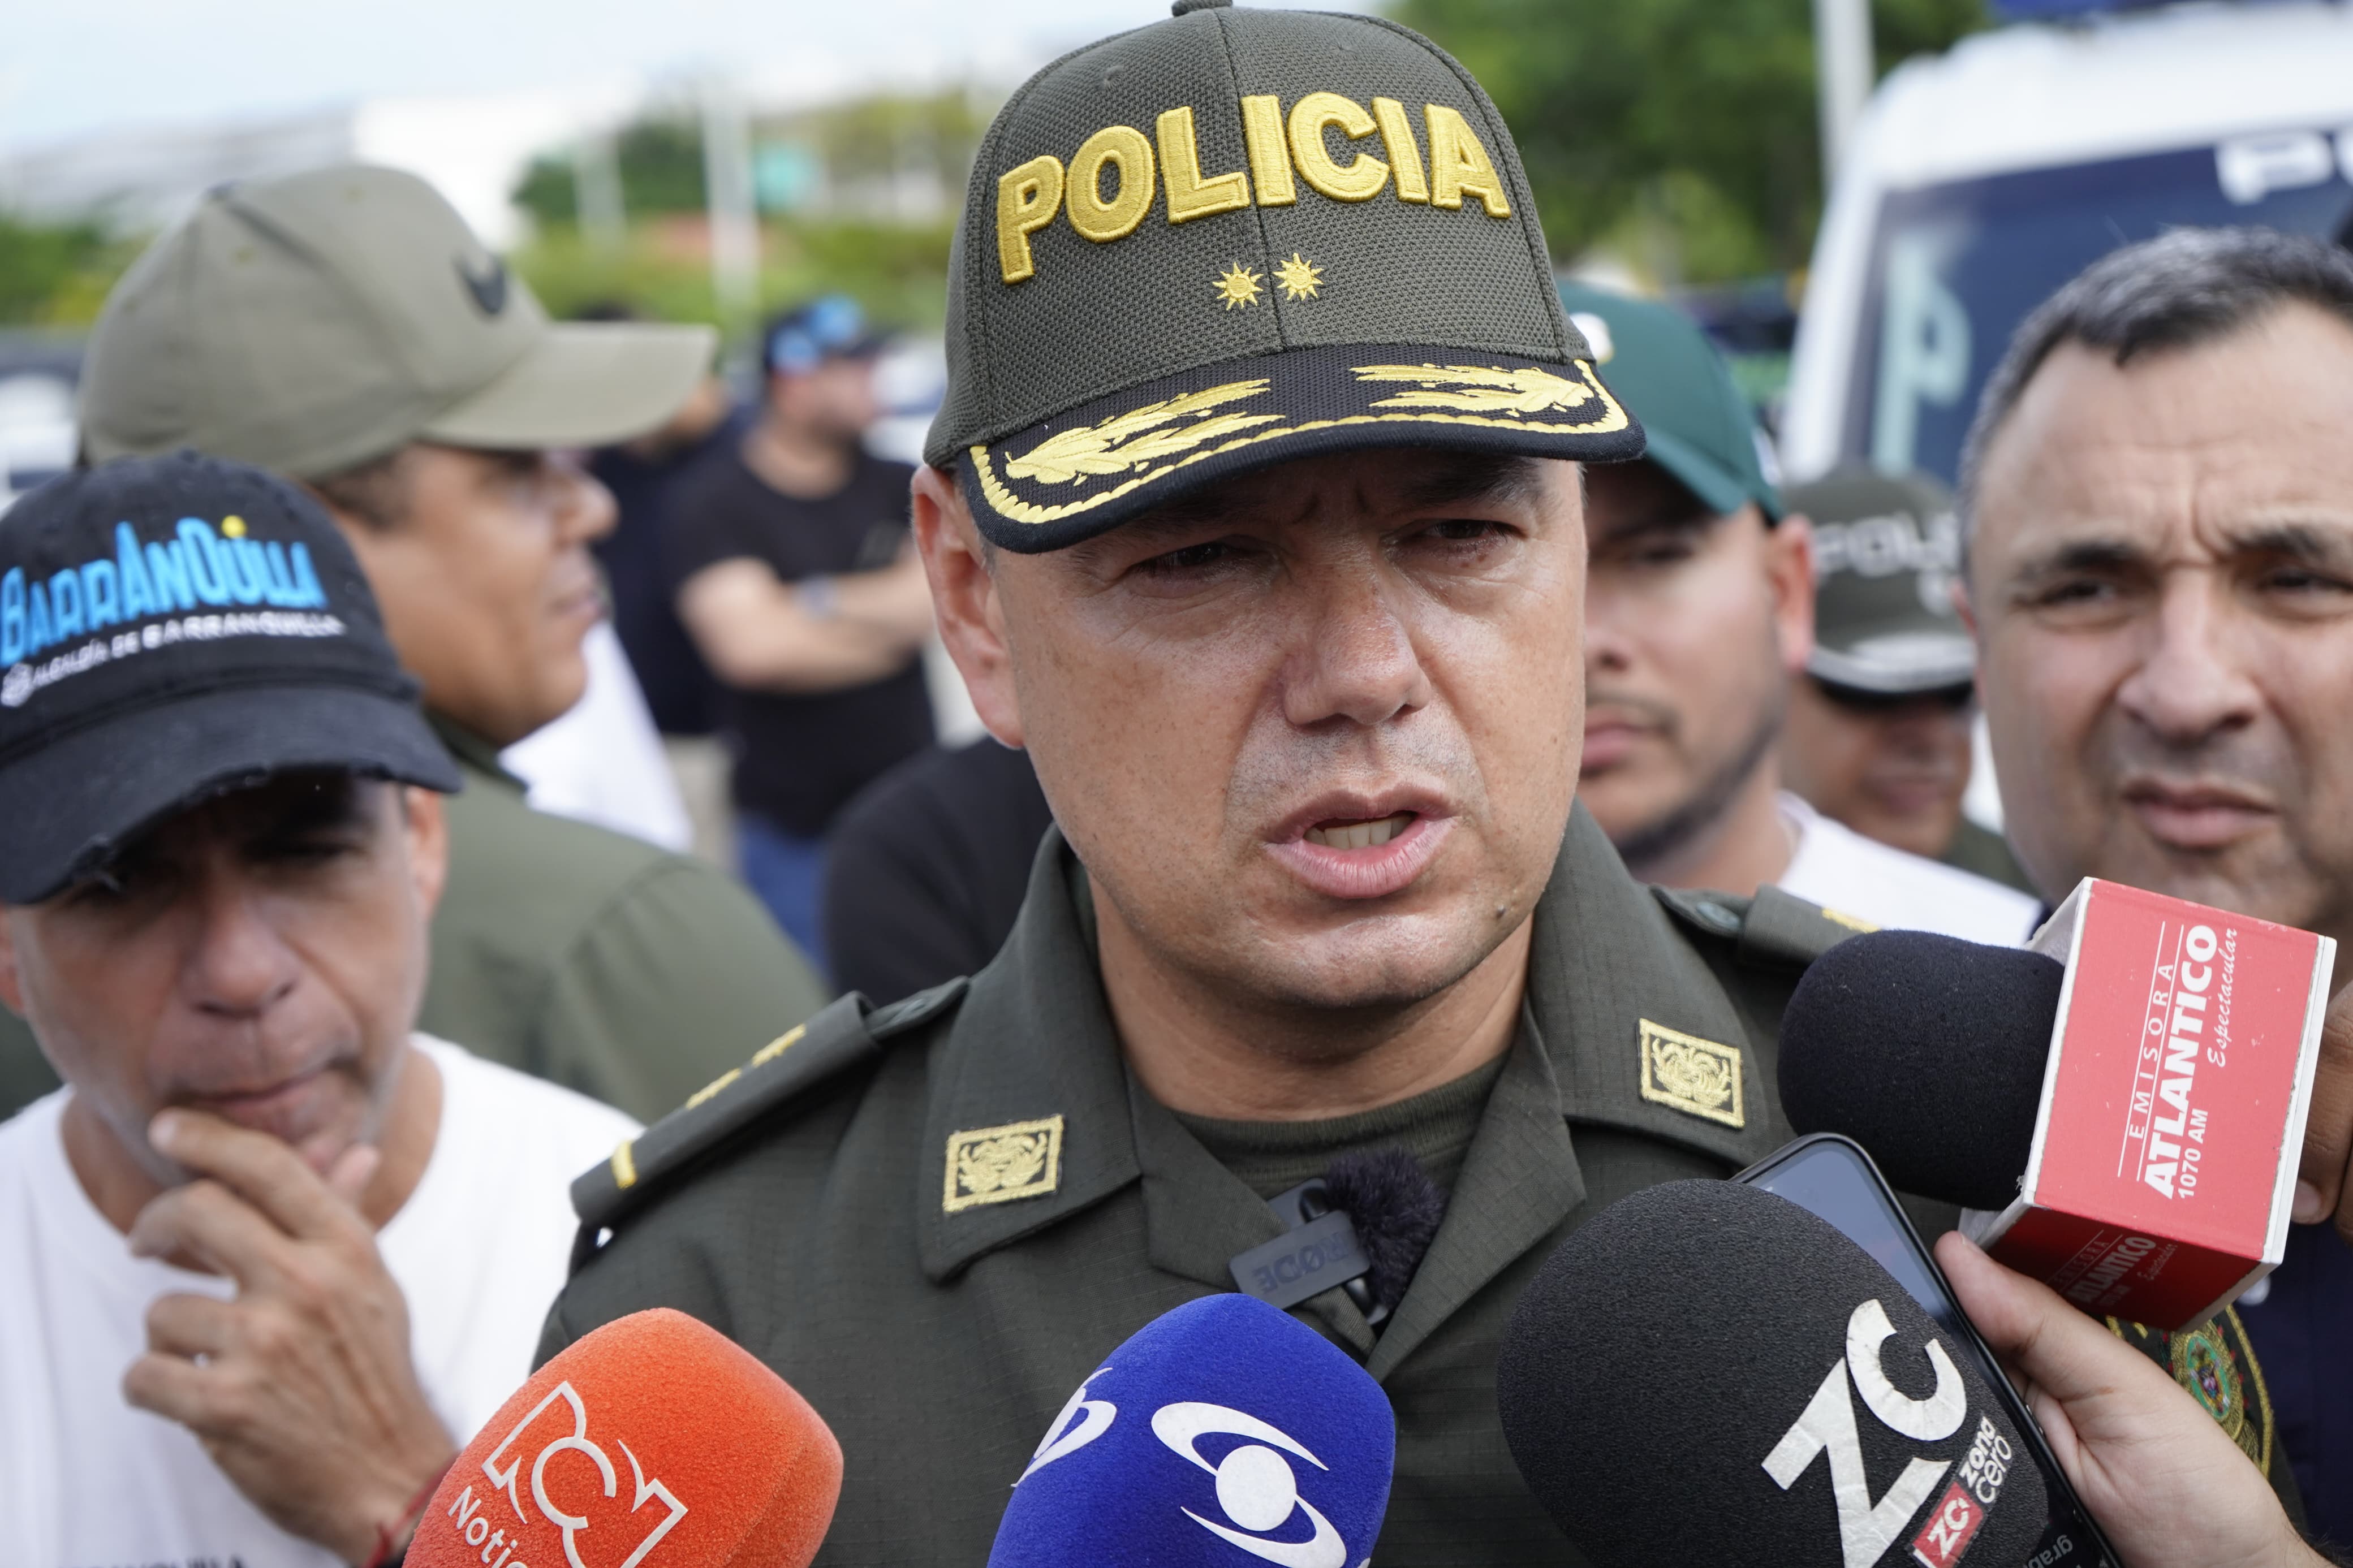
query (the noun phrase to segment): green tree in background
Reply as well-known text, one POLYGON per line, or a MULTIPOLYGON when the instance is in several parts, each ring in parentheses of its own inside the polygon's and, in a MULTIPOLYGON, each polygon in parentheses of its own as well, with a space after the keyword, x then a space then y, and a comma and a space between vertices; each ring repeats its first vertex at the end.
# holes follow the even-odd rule
MULTIPOLYGON (((1398 0, 1390 13, 1457 55, 1491 91, 1521 148, 1556 257, 1568 261, 1599 245, 1662 285, 1718 281, 1803 267, 1810 253, 1822 203, 1810 0, 1398 0)), ((1989 25, 1982 0, 1872 0, 1880 70, 1989 25)))
POLYGON ((43 224, 0 215, 0 325, 81 326, 94 321, 114 279, 140 247, 137 242, 113 238, 96 222, 43 224))
MULTIPOLYGON (((924 94, 881 94, 757 119, 752 128, 754 183, 764 213, 760 297, 768 308, 832 290, 850 292, 882 323, 935 327, 941 318, 951 235, 973 155, 994 106, 966 90, 924 94)), ((575 164, 569 153, 554 152, 533 161, 512 198, 533 219, 535 235, 513 258, 520 270, 557 314, 617 300, 664 320, 715 319, 702 218, 705 203, 702 130, 691 109, 672 106, 622 129, 613 146, 628 232, 617 247, 592 243, 579 229, 575 164)))

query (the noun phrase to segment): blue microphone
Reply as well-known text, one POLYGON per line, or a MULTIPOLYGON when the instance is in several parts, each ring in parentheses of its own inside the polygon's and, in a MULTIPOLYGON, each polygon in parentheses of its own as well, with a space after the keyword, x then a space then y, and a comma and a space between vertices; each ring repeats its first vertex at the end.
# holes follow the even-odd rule
POLYGON ((992 1547, 988 1568, 1179 1568, 1187 1563, 1249 1568, 1253 1558, 1283 1568, 1360 1568, 1370 1558, 1385 1513, 1394 1464, 1395 1418, 1384 1392, 1348 1355, 1284 1312, 1246 1295, 1204 1297, 1166 1312, 1114 1350, 1081 1384, 1050 1427, 1016 1486, 992 1547))

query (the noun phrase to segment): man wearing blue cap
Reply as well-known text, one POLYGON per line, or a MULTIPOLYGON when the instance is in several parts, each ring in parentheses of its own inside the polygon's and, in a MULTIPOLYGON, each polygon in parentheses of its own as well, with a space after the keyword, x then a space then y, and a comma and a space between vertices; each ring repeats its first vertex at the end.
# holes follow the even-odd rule
POLYGON ((932 626, 929 595, 907 539, 909 467, 868 454, 860 438, 877 414, 872 362, 876 345, 854 301, 829 295, 776 320, 763 337, 765 391, 761 416, 744 438, 702 458, 678 484, 670 560, 681 617, 723 688, 719 719, 732 746, 741 870, 801 949, 826 963, 818 912, 826 831, 838 812, 866 783, 932 741, 932 714, 919 652, 932 626))

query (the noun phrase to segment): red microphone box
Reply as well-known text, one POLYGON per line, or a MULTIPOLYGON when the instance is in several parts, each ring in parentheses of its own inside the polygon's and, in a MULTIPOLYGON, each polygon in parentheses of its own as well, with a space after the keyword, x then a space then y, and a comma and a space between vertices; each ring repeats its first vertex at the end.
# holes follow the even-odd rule
POLYGON ((2028 944, 2066 966, 2029 1164, 2016 1202, 1971 1228, 1994 1258, 2047 1283, 2086 1311, 2174 1331, 2206 1321, 2269 1273, 2282 1258, 2334 959, 2333 939, 2095 879, 2084 879, 2028 944))

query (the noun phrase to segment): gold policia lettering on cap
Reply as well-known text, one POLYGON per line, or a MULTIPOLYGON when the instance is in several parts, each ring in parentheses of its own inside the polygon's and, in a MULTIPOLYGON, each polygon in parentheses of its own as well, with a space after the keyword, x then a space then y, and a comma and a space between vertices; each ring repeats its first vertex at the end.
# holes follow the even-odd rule
POLYGON ((1360 382, 1371 384, 1404 379, 1433 384, 1485 377, 1472 391, 1450 395, 1498 400, 1463 405, 1482 412, 1394 404, 1428 394, 1405 394, 1368 405, 1366 413, 1286 423, 1282 415, 1214 414, 1215 408, 1269 392, 1265 378, 1232 383, 1145 405, 1135 410, 1048 437, 1030 450, 1005 458, 1002 476, 986 443, 966 447, 985 498, 998 515, 1020 523, 1047 524, 1086 513, 1198 462, 1261 443, 1336 427, 1367 425, 1434 425, 1545 431, 1561 435, 1604 435, 1627 428, 1628 415, 1592 375, 1589 364, 1580 360, 1572 366, 1582 384, 1544 371, 1545 382, 1514 382, 1520 372, 1496 367, 1372 365, 1353 368, 1360 382), (1131 473, 1116 485, 1067 502, 1039 504, 1015 495, 1007 480, 1055 485, 1131 473), (1586 417, 1557 421, 1542 416, 1583 407, 1586 417), (1166 429, 1176 420, 1194 422, 1166 429))
POLYGON ((1487 148, 1462 111, 1443 104, 1422 105, 1427 166, 1407 107, 1398 100, 1377 96, 1368 108, 1340 93, 1312 92, 1296 100, 1286 114, 1275 95, 1246 95, 1237 104, 1249 169, 1204 173, 1194 107, 1174 107, 1156 116, 1153 139, 1131 125, 1110 125, 1085 139, 1066 163, 1054 154, 1039 154, 998 176, 996 224, 1001 278, 1008 285, 1023 282, 1037 273, 1031 237, 1065 215, 1072 230, 1096 245, 1120 240, 1140 228, 1160 194, 1171 226, 1227 211, 1295 204, 1298 180, 1328 199, 1356 205, 1392 188, 1400 203, 1458 212, 1471 197, 1492 219, 1513 216, 1505 185, 1487 148), (1376 137, 1385 158, 1356 149, 1344 163, 1334 157, 1335 133, 1343 148, 1376 137))

